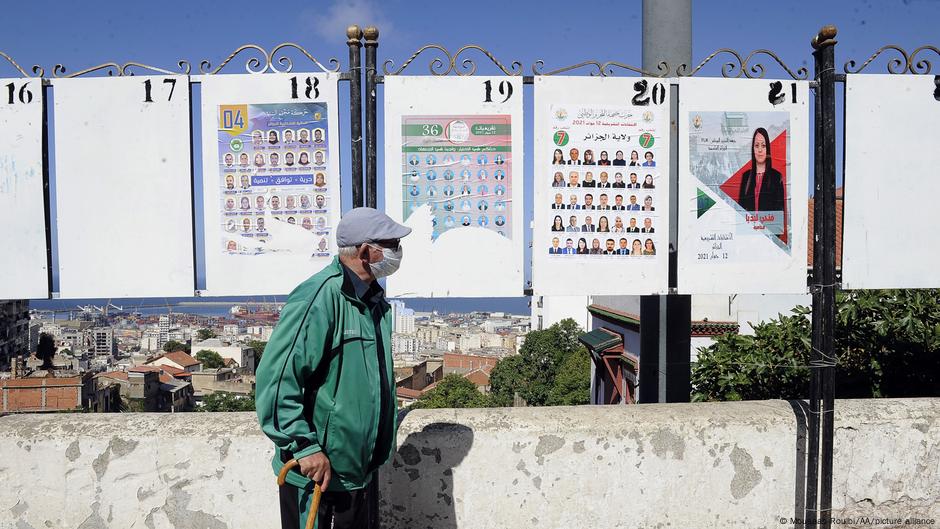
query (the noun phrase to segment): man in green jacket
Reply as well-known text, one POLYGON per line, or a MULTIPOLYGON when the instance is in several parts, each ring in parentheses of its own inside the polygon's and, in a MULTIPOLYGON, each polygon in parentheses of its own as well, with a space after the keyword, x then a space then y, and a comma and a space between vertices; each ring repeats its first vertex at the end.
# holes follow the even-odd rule
POLYGON ((275 475, 289 459, 298 459, 300 472, 289 472, 286 485, 280 487, 281 522, 284 529, 300 528, 306 519, 314 484, 319 483, 323 492, 318 517, 318 526, 333 528, 364 528, 368 526, 369 484, 375 470, 388 460, 395 450, 396 416, 395 384, 391 356, 391 310, 376 279, 397 271, 402 255, 400 239, 412 231, 373 208, 356 208, 346 213, 335 230, 339 254, 333 262, 294 289, 282 310, 279 322, 266 347, 256 374, 256 408, 262 430, 277 445, 272 463, 275 475))

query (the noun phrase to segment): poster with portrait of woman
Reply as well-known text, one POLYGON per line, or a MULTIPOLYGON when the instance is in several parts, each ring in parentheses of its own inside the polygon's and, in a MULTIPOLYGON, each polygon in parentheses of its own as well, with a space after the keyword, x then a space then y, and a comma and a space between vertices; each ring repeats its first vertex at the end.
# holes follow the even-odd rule
POLYGON ((639 295, 660 294, 668 291, 669 187, 669 79, 558 77, 535 77, 535 167, 533 245, 533 291, 538 295, 639 295))
POLYGON ((206 295, 287 294, 299 283, 329 263, 336 252, 334 231, 340 216, 340 192, 338 162, 336 77, 331 74, 273 74, 252 76, 202 76, 203 183, 206 256, 206 295))
POLYGON ((680 136, 683 140, 680 149, 678 289, 685 294, 729 293, 806 293, 808 162, 808 86, 806 82, 747 79, 689 79, 680 80, 680 136))
POLYGON ((387 214, 414 230, 402 242, 404 256, 400 270, 386 281, 389 296, 406 297, 450 297, 519 296, 523 293, 522 169, 522 85, 520 79, 497 77, 454 78, 388 76, 385 81, 385 182, 387 214))

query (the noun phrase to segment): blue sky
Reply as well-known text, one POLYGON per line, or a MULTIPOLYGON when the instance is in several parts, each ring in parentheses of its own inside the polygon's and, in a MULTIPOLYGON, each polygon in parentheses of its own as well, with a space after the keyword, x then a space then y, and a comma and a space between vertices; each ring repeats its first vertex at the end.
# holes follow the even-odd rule
MULTIPOLYGON (((28 2, 4 2, 4 27, 0 48, 25 68, 39 63, 50 77, 54 63, 64 64, 72 72, 101 63, 135 61, 170 69, 182 58, 196 66, 204 58, 217 65, 238 46, 253 42, 267 49, 286 41, 298 43, 323 62, 334 56, 346 65, 345 27, 351 23, 374 24, 380 28, 379 63, 391 58, 400 65, 420 46, 433 42, 454 50, 465 44, 481 44, 506 64, 518 59, 528 71, 534 61, 544 59, 547 69, 589 60, 614 60, 639 66, 641 62, 641 1, 515 2, 483 0, 467 3, 389 0, 323 1, 286 1, 264 4, 254 1, 199 2, 170 0, 158 3, 118 2, 74 2, 35 0, 28 2)), ((773 49, 792 67, 812 67, 810 40, 824 23, 838 26, 837 67, 850 59, 863 60, 882 45, 895 44, 909 50, 924 44, 940 44, 936 28, 940 25, 940 0, 743 2, 739 1, 699 0, 693 3, 693 60, 694 64, 716 49, 728 46, 744 53, 759 48, 773 49)), ((342 134, 348 137, 348 99, 344 83, 341 87, 340 111, 342 134)), ((526 151, 531 154, 531 86, 527 94, 526 151)), ((428 55, 404 72, 416 75, 427 74, 428 55)), ((494 73, 481 55, 469 55, 478 61, 481 73, 494 73)), ((348 140, 343 145, 342 173, 348 174, 348 140)), ((532 159, 527 155, 525 176, 530 190, 532 159)), ((0 60, 0 77, 16 73, 0 60)), ((883 73, 887 58, 882 58, 870 73, 883 73)), ((225 69, 234 73, 243 71, 244 60, 225 69)), ((344 193, 344 209, 351 203, 348 184, 344 193)), ((782 73, 766 62, 769 77, 782 73)), ((720 61, 706 71, 717 76, 720 61)), ((509 302, 514 309, 525 304, 523 300, 509 302)), ((930 57, 940 71, 940 56, 930 57)), ((530 198, 525 205, 528 218, 532 208, 530 198)), ((383 164, 380 148, 379 159, 380 184, 383 164)), ((465 305, 482 309, 486 302, 465 305)), ((195 166, 199 173, 198 150, 195 166)))

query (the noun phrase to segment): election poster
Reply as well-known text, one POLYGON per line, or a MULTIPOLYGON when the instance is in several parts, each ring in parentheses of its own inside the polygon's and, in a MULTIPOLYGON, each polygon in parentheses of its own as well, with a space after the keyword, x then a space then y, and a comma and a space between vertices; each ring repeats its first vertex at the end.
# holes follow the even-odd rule
POLYGON ((54 79, 55 208, 60 298, 192 296, 195 291, 189 76, 128 76, 113 78, 54 79))
POLYGON ((751 79, 688 79, 680 79, 680 142, 678 290, 685 294, 736 293, 766 293, 797 294, 806 292, 808 180, 808 86, 806 82, 751 79))
POLYGON ((538 295, 639 295, 668 293, 669 189, 669 80, 583 77, 535 77, 535 161, 533 249, 533 291, 538 295))
POLYGON ((404 254, 401 270, 388 278, 387 287, 390 297, 453 297, 520 296, 523 291, 522 257, 523 243, 522 216, 522 89, 520 80, 503 78, 388 77, 385 81, 386 207, 388 215, 414 229, 402 242, 404 254))
POLYGON ((940 128, 940 82, 934 76, 916 75, 880 75, 852 74, 846 76, 844 190, 842 288, 850 289, 940 288, 940 276, 936 264, 936 249, 940 244, 935 200, 940 194, 940 180, 933 175, 940 164, 940 128))
POLYGON ((336 129, 336 79, 328 75, 291 75, 273 74, 233 78, 222 76, 206 76, 203 81, 203 143, 206 250, 206 295, 284 294, 328 263, 336 252, 334 231, 339 218, 340 202, 336 129))
POLYGON ((46 245, 46 225, 44 209, 42 136, 43 132, 43 95, 41 79, 0 79, 0 85, 7 89, 6 97, 0 99, 0 219, 5 228, 0 236, 0 244, 6 250, 0 253, 0 269, 5 270, 0 276, 0 299, 18 299, 45 298, 49 296, 49 288, 46 245))

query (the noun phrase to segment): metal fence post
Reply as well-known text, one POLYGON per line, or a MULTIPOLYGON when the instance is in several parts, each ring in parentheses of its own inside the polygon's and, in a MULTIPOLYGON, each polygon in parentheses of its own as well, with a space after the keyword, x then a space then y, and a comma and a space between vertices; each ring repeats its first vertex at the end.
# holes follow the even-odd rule
POLYGON ((346 33, 349 51, 350 96, 351 150, 351 175, 353 207, 360 207, 364 205, 363 194, 363 164, 362 141, 362 87, 361 54, 363 32, 357 24, 347 27, 346 33))
POLYGON ((814 141, 815 161, 814 216, 812 341, 810 402, 810 459, 808 467, 807 506, 807 517, 824 529, 830 528, 832 485, 833 423, 835 368, 834 335, 835 329, 836 248, 835 145, 835 64, 834 53, 836 28, 830 25, 822 28, 812 42, 814 50, 816 87, 815 100, 815 136, 814 141))
POLYGON ((365 57, 366 67, 365 78, 366 102, 366 205, 375 209, 377 202, 377 173, 376 160, 377 138, 376 107, 376 54, 378 45, 379 31, 375 26, 369 26, 364 29, 365 45, 365 57))

